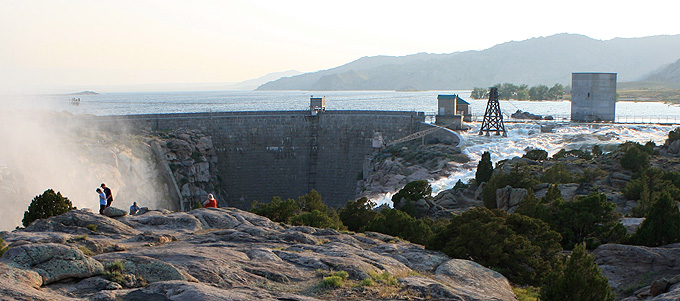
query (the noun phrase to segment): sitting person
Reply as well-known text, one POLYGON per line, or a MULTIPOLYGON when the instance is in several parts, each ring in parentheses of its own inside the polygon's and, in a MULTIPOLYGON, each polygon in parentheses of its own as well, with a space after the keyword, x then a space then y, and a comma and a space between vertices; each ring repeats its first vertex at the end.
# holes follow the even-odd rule
POLYGON ((203 202, 204 209, 205 208, 217 208, 217 202, 213 195, 214 194, 209 194, 207 200, 203 202))
POLYGON ((129 214, 131 215, 135 215, 140 209, 140 208, 135 201, 134 203, 133 201, 133 205, 131 207, 130 205, 130 210, 129 214))

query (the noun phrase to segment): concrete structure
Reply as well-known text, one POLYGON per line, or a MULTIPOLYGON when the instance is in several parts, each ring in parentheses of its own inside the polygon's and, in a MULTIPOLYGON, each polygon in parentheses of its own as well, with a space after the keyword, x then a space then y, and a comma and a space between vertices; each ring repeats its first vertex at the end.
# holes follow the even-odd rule
POLYGON ((257 111, 248 112, 161 114, 118 116, 97 116, 97 122, 112 130, 128 127, 141 131, 156 130, 173 130, 179 128, 194 129, 212 137, 218 159, 217 166, 220 172, 222 197, 227 205, 249 210, 252 201, 269 202, 274 195, 283 198, 296 198, 314 189, 318 190, 326 204, 336 207, 343 206, 356 195, 356 181, 361 178, 364 159, 375 151, 373 145, 374 139, 394 140, 424 129, 424 112, 367 111, 327 111, 312 117, 309 111, 279 111, 273 112, 257 111))
POLYGON ((469 104, 463 100, 457 95, 438 95, 438 108, 435 122, 437 125, 446 126, 453 130, 463 129, 463 119, 466 114, 469 120, 471 120, 471 115, 469 109, 469 104))
POLYGON ((572 73, 571 121, 580 122, 594 122, 607 121, 611 122, 615 121, 616 97, 616 89, 617 73, 572 73))
POLYGON ((326 102, 325 97, 312 97, 314 96, 310 97, 310 109, 311 115, 315 116, 316 115, 321 111, 325 111, 325 106, 326 102))

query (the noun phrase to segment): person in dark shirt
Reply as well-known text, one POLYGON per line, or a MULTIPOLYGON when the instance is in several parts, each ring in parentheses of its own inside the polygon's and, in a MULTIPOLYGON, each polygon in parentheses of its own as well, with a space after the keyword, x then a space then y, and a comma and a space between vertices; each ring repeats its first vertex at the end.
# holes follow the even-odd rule
POLYGON ((103 190, 106 196, 107 205, 105 206, 109 207, 113 201, 112 193, 110 188, 107 187, 105 183, 102 183, 100 186, 103 190))

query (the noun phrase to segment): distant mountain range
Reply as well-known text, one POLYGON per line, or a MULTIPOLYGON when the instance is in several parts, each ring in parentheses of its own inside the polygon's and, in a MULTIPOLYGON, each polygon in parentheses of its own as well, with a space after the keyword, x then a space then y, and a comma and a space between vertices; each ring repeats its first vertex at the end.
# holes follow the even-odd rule
POLYGON ((653 73, 645 78, 644 80, 649 81, 662 82, 680 84, 680 59, 675 62, 664 67, 658 71, 653 73))
MULTIPOLYGON (((281 78, 261 85, 256 90, 447 90, 470 89, 474 87, 485 87, 504 82, 533 85, 541 84, 550 85, 557 83, 571 84, 571 72, 616 72, 620 82, 641 80, 653 76, 653 72, 665 72, 662 67, 680 59, 680 35, 633 38, 618 38, 604 41, 573 34, 558 34, 551 36, 503 43, 482 51, 469 51, 446 54, 432 54, 422 53, 400 57, 388 56, 364 57, 344 65, 326 70, 281 78)), ((667 71, 678 77, 678 62, 673 71, 667 71)))

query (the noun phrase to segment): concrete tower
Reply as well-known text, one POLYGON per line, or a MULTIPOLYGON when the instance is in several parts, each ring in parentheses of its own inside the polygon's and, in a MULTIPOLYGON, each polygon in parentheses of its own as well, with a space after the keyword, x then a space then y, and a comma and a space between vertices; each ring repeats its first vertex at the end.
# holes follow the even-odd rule
POLYGON ((589 122, 608 121, 613 122, 615 119, 617 73, 572 73, 571 121, 580 122, 589 122))

